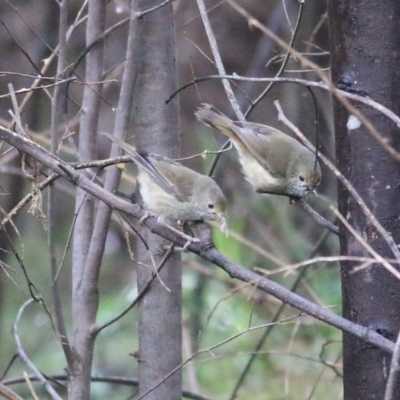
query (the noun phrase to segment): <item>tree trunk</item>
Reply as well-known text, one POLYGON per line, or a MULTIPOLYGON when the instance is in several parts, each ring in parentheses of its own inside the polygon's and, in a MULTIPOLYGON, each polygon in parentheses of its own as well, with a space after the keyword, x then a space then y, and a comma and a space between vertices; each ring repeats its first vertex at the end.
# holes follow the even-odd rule
MULTIPOLYGON (((330 0, 330 17, 332 70, 332 79, 335 84, 341 83, 347 88, 369 96, 399 114, 400 110, 399 94, 400 78, 398 73, 400 37, 399 33, 400 7, 398 0, 379 2, 372 0, 330 0)), ((350 130, 347 126, 349 113, 335 101, 334 109, 337 163, 340 170, 350 181, 382 225, 392 235, 396 243, 400 243, 399 198, 400 167, 367 131, 364 126, 350 130)), ((374 264, 356 271, 357 263, 343 262, 341 266, 343 293, 343 313, 344 317, 368 327, 392 340, 396 339, 400 324, 400 282, 380 264, 374 264)), ((389 355, 351 335, 343 334, 344 398, 348 400, 383 399, 391 359, 389 355)), ((339 211, 364 239, 383 257, 393 258, 393 254, 348 192, 339 186, 339 211)), ((363 105, 357 104, 358 109, 367 117, 396 150, 400 150, 400 129, 378 112, 363 105)), ((371 256, 343 225, 340 232, 341 254, 349 256, 371 256)), ((393 399, 400 399, 400 386, 398 381, 393 399)))
MULTIPOLYGON (((170 157, 179 157, 180 143, 178 117, 178 108, 176 100, 166 106, 165 101, 177 88, 177 78, 175 50, 175 37, 173 20, 172 3, 146 15, 137 21, 136 47, 137 75, 134 94, 133 117, 137 148, 170 157)), ((162 281, 169 290, 167 290, 156 277, 140 304, 139 339, 139 394, 143 395, 155 386, 168 374, 181 363, 181 268, 180 255, 174 251, 168 258, 160 274, 162 281)), ((140 245, 140 260, 143 264, 138 266, 138 290, 142 290, 165 255, 165 249, 170 243, 146 230, 143 233, 151 251, 140 245), (152 266, 151 252, 156 265, 152 266)), ((181 397, 181 374, 179 370, 162 384, 145 396, 146 400, 158 399, 175 400, 181 397)), ((157 5, 159 1, 137 0, 137 11, 143 11, 157 5)))

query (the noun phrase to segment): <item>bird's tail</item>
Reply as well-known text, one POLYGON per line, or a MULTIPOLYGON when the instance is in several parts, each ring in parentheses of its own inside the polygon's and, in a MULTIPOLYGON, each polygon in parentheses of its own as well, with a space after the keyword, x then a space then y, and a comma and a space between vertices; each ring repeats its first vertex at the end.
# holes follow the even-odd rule
POLYGON ((234 129, 236 124, 229 118, 222 113, 213 106, 208 104, 203 103, 201 107, 199 107, 195 113, 195 115, 199 121, 201 121, 205 124, 220 131, 227 136, 235 141, 239 140, 241 143, 241 141, 234 129))
POLYGON ((105 132, 100 132, 101 135, 107 138, 112 142, 116 144, 125 151, 125 152, 133 157, 137 156, 137 152, 136 148, 132 146, 120 139, 112 135, 105 132))

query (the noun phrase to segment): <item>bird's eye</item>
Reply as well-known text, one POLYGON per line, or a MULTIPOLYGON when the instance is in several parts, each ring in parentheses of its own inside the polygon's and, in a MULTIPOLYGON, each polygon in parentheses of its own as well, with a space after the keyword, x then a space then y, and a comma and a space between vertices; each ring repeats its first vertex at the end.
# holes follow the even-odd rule
POLYGON ((212 203, 208 203, 208 205, 207 205, 209 209, 213 209, 214 208, 214 204, 212 203))
POLYGON ((299 180, 302 182, 306 181, 304 180, 306 179, 302 176, 299 176, 299 180))

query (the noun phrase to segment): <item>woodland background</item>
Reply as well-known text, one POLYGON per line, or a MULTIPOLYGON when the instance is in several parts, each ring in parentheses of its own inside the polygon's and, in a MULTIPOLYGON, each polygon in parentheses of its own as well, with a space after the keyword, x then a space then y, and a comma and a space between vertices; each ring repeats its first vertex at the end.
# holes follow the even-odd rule
MULTIPOLYGON (((182 255, 182 356, 185 361, 198 352, 182 369, 184 397, 203 399, 343 399, 342 362, 342 332, 287 305, 247 283, 232 279, 216 266, 189 252, 182 255), (243 373, 250 360, 250 369, 243 373)), ((0 373, 3 383, 24 398, 30 398, 35 391, 40 399, 51 398, 42 385, 35 382, 30 390, 23 377, 24 370, 33 378, 31 370, 16 356, 17 346, 11 330, 22 304, 30 297, 30 289, 43 297, 45 305, 30 304, 18 323, 18 335, 24 349, 36 367, 45 375, 66 375, 66 359, 48 314, 54 315, 54 287, 49 265, 50 254, 56 261, 56 277, 67 333, 72 336, 73 315, 72 275, 73 251, 71 235, 75 225, 75 186, 60 178, 54 185, 54 205, 49 238, 46 189, 33 208, 29 204, 18 211, 1 235, 0 308, 0 373), (10 380, 20 378, 20 384, 11 384, 10 380)), ((318 224, 297 205, 282 197, 257 195, 243 178, 234 149, 222 154, 213 175, 225 193, 229 203, 228 216, 229 238, 214 228, 213 237, 216 248, 228 258, 267 277, 320 306, 340 315, 342 306, 339 262, 333 257, 339 255, 339 238, 318 224), (295 265, 313 257, 332 257, 333 262, 324 259, 299 266, 295 265)), ((22 125, 32 140, 49 149, 55 87, 30 90, 38 71, 49 61, 46 78, 57 75, 57 58, 49 60, 59 41, 60 3, 48 0, 20 1, 0 1, 0 123, 11 130, 19 130, 8 110, 15 110, 10 93, 10 82, 15 91, 26 88, 26 93, 17 93, 22 125)), ((205 3, 226 73, 252 77, 275 77, 287 53, 227 3, 210 1, 205 3)), ((241 0, 238 4, 287 43, 295 36, 293 47, 319 66, 320 70, 329 77, 330 67, 327 1, 287 1, 241 0)), ((138 306, 100 332, 95 341, 92 375, 98 380, 92 383, 90 399, 119 399, 136 398, 138 331, 138 306)), ((331 94, 287 82, 275 84, 249 115, 249 120, 274 126, 290 134, 290 130, 278 121, 274 100, 279 99, 286 116, 315 144, 318 136, 319 149, 330 161, 336 159, 331 94)), ((116 214, 109 228, 98 281, 99 304, 96 320, 99 324, 111 320, 138 296, 136 235, 116 214)), ((236 119, 220 80, 208 79, 187 87, 169 102, 179 104, 179 139, 183 164, 208 174, 214 155, 189 158, 206 150, 217 151, 225 139, 196 121, 193 112, 203 102, 210 103, 236 119)), ((86 83, 90 82, 85 63, 88 55, 87 22, 83 21, 72 30, 67 42, 65 63, 75 80, 60 90, 58 106, 65 118, 57 127, 59 141, 57 153, 64 161, 73 162, 82 159, 78 142, 86 83)), ((195 79, 218 74, 196 1, 173 1, 178 88, 195 79)), ((104 38, 104 58, 101 94, 97 92, 99 111, 96 131, 112 133, 121 86, 129 25, 127 20, 104 38)), ((0 161, 1 210, 4 216, 25 196, 35 189, 37 178, 28 176, 28 172, 44 177, 48 172, 30 161, 25 165, 20 152, 4 144, 0 161)), ((328 220, 335 222, 335 215, 329 206, 338 204, 335 175, 322 162, 323 178, 317 197, 309 198, 310 205, 328 220)), ((242 111, 269 85, 264 82, 239 82, 232 85, 242 111)), ((106 1, 104 30, 129 17, 130 1, 106 1)), ((285 66, 285 77, 319 80, 297 57, 290 57, 285 66)), ((67 27, 86 15, 91 4, 68 0, 67 27)), ((134 166, 128 163, 119 188, 128 198, 135 192, 134 166)), ((96 160, 110 157, 108 140, 98 135, 96 160)), ((66 381, 61 379, 53 386, 63 399, 67 396, 66 381)), ((135 142, 135 131, 131 125, 126 135, 135 142)), ((51 79, 43 79, 40 85, 52 83, 51 79)))

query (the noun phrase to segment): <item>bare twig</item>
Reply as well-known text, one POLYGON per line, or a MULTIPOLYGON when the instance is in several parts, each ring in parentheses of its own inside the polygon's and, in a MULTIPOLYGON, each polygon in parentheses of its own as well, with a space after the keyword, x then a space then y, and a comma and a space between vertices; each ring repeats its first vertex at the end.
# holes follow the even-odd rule
MULTIPOLYGON (((125 68, 122 79, 120 96, 116 114, 115 122, 113 131, 113 135, 123 140, 123 135, 127 130, 132 104, 132 96, 135 79, 134 44, 135 28, 136 27, 135 16, 136 11, 132 5, 130 18, 128 39, 125 68)), ((100 203, 94 225, 94 236, 90 244, 89 255, 90 264, 86 268, 95 269, 100 265, 102 254, 102 250, 105 244, 112 211, 105 203, 100 203)), ((104 188, 113 193, 118 187, 121 171, 117 169, 108 170, 105 180, 104 188)), ((94 332, 97 333, 114 322, 114 319, 100 326, 95 325, 94 332)), ((119 154, 120 150, 117 145, 113 145, 111 149, 111 157, 115 157, 119 154)), ((127 307, 117 318, 122 317, 131 308, 127 307)))
MULTIPOLYGON (((171 95, 169 99, 166 100, 167 103, 183 90, 190 86, 204 81, 225 79, 241 81, 258 82, 289 83, 293 83, 312 88, 318 88, 330 92, 332 91, 331 86, 326 83, 296 78, 286 77, 258 78, 260 77, 245 77, 235 74, 233 75, 213 75, 197 78, 190 82, 184 85, 171 95)), ((400 128, 400 117, 391 110, 369 97, 362 96, 337 89, 335 89, 335 92, 338 97, 342 97, 346 99, 353 100, 366 105, 380 112, 395 123, 400 128)), ((379 143, 398 161, 400 161, 400 153, 388 144, 384 137, 380 136, 379 143)), ((363 124, 368 122, 362 114, 360 120, 363 124)), ((349 111, 352 112, 353 106, 349 111)))
MULTIPOLYGON (((139 381, 136 379, 126 377, 118 376, 101 376, 97 375, 91 377, 91 381, 94 382, 111 383, 111 384, 131 386, 136 387, 139 385, 139 381)), ((193 400, 212 400, 211 398, 200 395, 187 390, 182 390, 182 397, 193 400)), ((21 383, 25 382, 25 378, 11 378, 13 379, 8 379, 3 382, 5 385, 9 385, 21 383)), ((62 381, 67 381, 69 376, 65 375, 57 374, 59 375, 49 375, 48 378, 53 380, 62 381)), ((38 381, 37 377, 33 375, 29 375, 28 378, 32 381, 38 381)), ((15 400, 22 400, 18 396, 15 400)))
POLYGON ((296 319, 302 315, 295 315, 278 322, 273 322, 257 326, 250 327, 218 343, 208 347, 204 349, 200 349, 167 374, 156 384, 139 397, 136 399, 139 400, 144 399, 146 396, 158 387, 172 375, 179 370, 189 363, 195 358, 202 354, 207 353, 211 353, 216 349, 228 343, 249 332, 256 330, 262 329, 270 326, 288 322, 296 319))
MULTIPOLYGON (((128 23, 130 19, 127 17, 120 21, 119 21, 115 24, 107 29, 99 35, 89 44, 87 46, 82 53, 78 56, 76 60, 70 69, 69 75, 70 77, 74 74, 76 69, 80 63, 95 45, 101 42, 109 35, 117 29, 128 23)), ((67 93, 68 91, 68 86, 67 88, 67 93)))
POLYGON ((20 111, 18 108, 18 104, 15 93, 14 88, 12 83, 8 84, 9 93, 12 103, 14 111, 14 114, 10 109, 9 111, 10 115, 14 118, 15 121, 18 134, 22 135, 26 135, 26 134, 22 125, 20 111))
POLYGON ((399 331, 391 361, 389 374, 388 377, 385 392, 384 400, 395 400, 394 395, 395 394, 396 382, 399 373, 400 367, 400 331, 399 331))
POLYGON ((135 16, 136 16, 137 19, 141 19, 143 16, 156 10, 166 5, 172 1, 173 0, 165 0, 159 4, 155 6, 140 12, 136 12, 135 16))
POLYGON ((327 220, 312 208, 307 202, 300 198, 293 198, 293 201, 301 207, 307 214, 313 218, 316 223, 326 228, 333 233, 337 235, 339 234, 339 228, 335 225, 329 221, 327 220))
POLYGON ((23 376, 24 374, 25 381, 31 394, 33 398, 33 400, 40 400, 34 388, 32 383, 29 378, 27 373, 25 372, 27 371, 23 371, 23 376))
POLYGON ((91 332, 92 335, 96 335, 109 326, 116 322, 129 312, 143 297, 146 293, 150 287, 153 281, 157 278, 159 273, 164 266, 168 258, 173 250, 173 243, 168 249, 156 270, 148 281, 143 287, 134 300, 122 311, 117 315, 108 321, 100 325, 96 325, 92 327, 91 332))
POLYGON ((398 279, 400 279, 400 272, 395 268, 385 259, 381 255, 375 251, 369 243, 361 237, 361 236, 347 221, 344 217, 335 207, 331 206, 331 208, 337 217, 342 223, 349 231, 354 237, 364 248, 367 251, 381 264, 391 273, 398 279))
MULTIPOLYGON (((57 46, 48 58, 44 60, 43 66, 39 72, 39 73, 35 80, 32 84, 19 106, 20 110, 23 110, 30 98, 33 94, 35 90, 43 79, 47 79, 44 74, 51 66, 52 62, 57 55, 58 54, 59 46, 57 46)), ((78 11, 77 16, 74 22, 68 30, 67 35, 67 40, 72 34, 76 28, 86 21, 87 17, 86 15, 81 18, 81 15, 87 3, 87 0, 85 0, 82 5, 80 10, 78 11)), ((11 121, 8 126, 10 127, 13 125, 14 121, 11 121)))
MULTIPOLYGON (((294 29, 291 28, 292 34, 290 41, 288 45, 289 47, 285 55, 281 65, 278 71, 274 77, 280 77, 284 72, 291 55, 291 50, 293 47, 300 25, 301 19, 303 14, 304 2, 300 2, 298 14, 296 23, 294 29)), ((275 82, 270 82, 269 84, 251 105, 245 113, 246 119, 252 111, 257 105, 269 92, 272 88, 275 82)), ((285 13, 287 16, 287 10, 285 5, 285 1, 283 1, 285 13)), ((288 20, 289 24, 290 26, 290 20, 288 20)))
MULTIPOLYGON (((350 193, 358 204, 366 217, 372 224, 380 234, 391 250, 396 259, 400 261, 400 252, 392 237, 383 227, 368 207, 362 198, 354 188, 353 186, 335 166, 329 159, 319 152, 318 156, 335 175, 337 177, 350 193)), ((315 149, 309 141, 291 121, 285 116, 279 103, 279 101, 275 101, 274 103, 278 111, 278 119, 293 131, 297 137, 301 140, 306 147, 315 152, 315 149)))
MULTIPOLYGON (((119 157, 109 158, 109 159, 93 161, 81 163, 72 163, 70 164, 73 168, 78 169, 83 169, 96 167, 99 168, 103 168, 108 166, 123 163, 133 162, 129 156, 121 156, 119 157)), ((17 215, 17 213, 31 201, 36 194, 32 191, 19 201, 17 205, 10 211, 6 215, 1 221, 0 225, 5 226, 8 222, 12 222, 12 218, 17 215)), ((37 183, 36 189, 41 190, 45 189, 47 187, 60 177, 60 174, 54 173, 39 183, 37 183)))
POLYGON ((35 300, 31 298, 26 301, 20 308, 13 326, 13 334, 17 347, 18 354, 22 360, 33 372, 37 378, 43 385, 47 391, 54 400, 63 400, 58 394, 48 382, 42 374, 28 357, 25 352, 22 346, 18 333, 18 325, 24 311, 26 307, 35 301, 35 300))
MULTIPOLYGON (((201 16, 207 35, 217 68, 220 75, 224 75, 226 74, 225 70, 218 47, 211 25, 205 5, 204 0, 197 0, 198 7, 200 12, 201 16)), ((222 82, 227 95, 233 109, 238 119, 244 123, 245 119, 237 101, 230 84, 227 79, 222 79, 222 82)))
MULTIPOLYGON (((335 314, 329 310, 324 309, 286 289, 278 284, 260 276, 252 271, 229 260, 220 253, 208 241, 198 243, 193 243, 188 246, 188 250, 215 264, 228 273, 232 277, 246 282, 250 282, 259 289, 270 294, 284 302, 326 323, 360 338, 390 353, 394 350, 394 343, 366 327, 348 320, 335 314)), ((121 211, 138 219, 143 217, 144 213, 139 206, 122 200, 92 182, 73 168, 31 141, 17 135, 12 131, 0 126, 0 139, 5 141, 22 151, 34 157, 39 161, 75 185, 101 200, 110 207, 121 211)), ((150 217, 143 222, 151 231, 181 246, 186 244, 186 240, 158 224, 156 217, 150 217)))
POLYGON ((28 21, 24 18, 23 14, 19 11, 18 7, 14 6, 9 0, 5 0, 5 3, 14 10, 14 11, 28 28, 31 33, 38 38, 41 42, 48 50, 53 51, 53 50, 50 46, 38 33, 36 29, 32 28, 28 21))
POLYGON ((369 119, 364 116, 360 110, 353 106, 347 98, 341 95, 341 93, 326 74, 322 72, 318 65, 314 63, 305 57, 299 52, 294 49, 290 49, 287 43, 279 37, 267 27, 262 24, 242 7, 232 0, 226 0, 226 2, 247 20, 250 26, 255 27, 271 38, 285 50, 289 50, 293 56, 299 59, 302 65, 312 69, 315 73, 329 88, 329 89, 336 98, 348 111, 350 113, 356 117, 363 123, 367 130, 389 153, 393 157, 397 160, 400 161, 400 156, 396 150, 392 147, 387 145, 386 140, 375 127, 369 119))
MULTIPOLYGON (((308 45, 306 49, 306 52, 309 52, 311 47, 314 46, 314 40, 317 34, 320 30, 323 25, 324 25, 328 18, 328 13, 326 12, 323 14, 322 14, 319 21, 311 33, 309 38, 306 43, 308 43, 308 45)), ((325 52, 325 54, 330 54, 327 52, 325 52)), ((317 54, 312 54, 315 55, 319 55, 317 54)), ((308 54, 303 54, 306 55, 308 54)))
MULTIPOLYGON (((367 266, 375 263, 382 264, 384 263, 374 258, 369 257, 347 256, 334 256, 324 257, 320 257, 310 258, 304 261, 293 264, 289 264, 284 267, 272 270, 267 270, 264 268, 260 268, 256 267, 254 270, 265 276, 270 276, 275 275, 279 273, 289 273, 296 269, 310 265, 320 263, 337 263, 343 261, 352 261, 361 263, 362 266, 367 266)), ((384 259, 385 262, 392 262, 400 265, 400 261, 392 259, 390 260, 384 259)))
POLYGON ((0 395, 9 400, 25 400, 17 394, 15 392, 8 388, 4 385, 0 383, 0 395))
MULTIPOLYGON (((259 352, 262 348, 265 342, 272 331, 275 325, 271 325, 266 328, 261 337, 254 348, 253 353, 246 364, 241 373, 236 383, 229 400, 234 400, 237 396, 238 391, 243 384, 246 378, 250 371, 251 367, 255 360, 259 352)), ((300 284, 308 269, 308 266, 299 273, 295 280, 290 289, 291 292, 295 292, 300 284)), ((319 249, 329 235, 329 231, 325 231, 311 253, 309 257, 313 257, 314 255, 319 249)), ((277 322, 279 319, 286 306, 285 302, 281 304, 273 317, 272 316, 271 322, 277 322)))
MULTIPOLYGON (((56 192, 54 186, 50 184, 47 196, 47 212, 49 224, 48 235, 48 243, 52 284, 51 286, 54 305, 55 318, 62 348, 67 362, 68 368, 72 371, 73 361, 73 356, 66 329, 65 324, 58 280, 56 279, 57 273, 57 262, 55 240, 57 228, 56 217, 57 204, 56 203, 56 192)), ((51 126, 50 130, 51 146, 51 152, 56 154, 58 147, 58 127, 63 116, 61 115, 62 89, 64 86, 57 85, 54 90, 53 96, 51 102, 51 126)), ((60 4, 59 39, 59 47, 57 67, 57 76, 61 76, 66 64, 66 38, 68 23, 67 19, 68 13, 67 1, 63 0, 60 4)))
MULTIPOLYGON (((18 89, 20 90, 15 91, 15 94, 20 94, 29 93, 38 90, 43 90, 51 88, 60 85, 64 84, 68 82, 72 82, 76 81, 76 77, 70 77, 72 78, 62 79, 57 79, 57 81, 46 85, 42 85, 34 87, 28 88, 18 89)), ((10 98, 10 94, 3 94, 5 95, 0 95, 0 99, 6 98, 10 98)))

